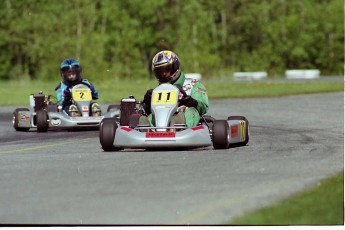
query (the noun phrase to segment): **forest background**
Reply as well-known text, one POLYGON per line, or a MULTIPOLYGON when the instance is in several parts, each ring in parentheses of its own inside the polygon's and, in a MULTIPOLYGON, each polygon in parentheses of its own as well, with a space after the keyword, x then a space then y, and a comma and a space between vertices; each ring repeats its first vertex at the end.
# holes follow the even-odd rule
POLYGON ((91 80, 112 80, 148 78, 153 77, 150 68, 153 55, 163 49, 172 49, 180 58, 183 71, 201 73, 203 78, 224 77, 231 77, 233 72, 242 71, 267 71, 270 77, 284 76, 285 69, 319 69, 322 75, 343 75, 344 67, 344 2, 339 0, 163 0, 1 0, 0 4, 0 80, 28 79, 33 80, 50 80, 59 78, 59 65, 66 58, 75 58, 81 61, 84 78, 91 80))

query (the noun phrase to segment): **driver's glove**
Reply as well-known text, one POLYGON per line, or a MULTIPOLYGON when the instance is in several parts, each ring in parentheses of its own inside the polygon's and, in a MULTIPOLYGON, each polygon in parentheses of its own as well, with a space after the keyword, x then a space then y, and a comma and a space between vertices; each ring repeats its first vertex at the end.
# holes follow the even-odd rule
POLYGON ((68 90, 66 88, 63 92, 64 100, 66 101, 70 101, 72 97, 71 94, 72 93, 68 90))
POLYGON ((144 98, 143 102, 148 105, 152 104, 151 103, 151 101, 153 89, 148 89, 150 90, 147 90, 144 96, 144 98))
POLYGON ((189 107, 197 107, 198 103, 198 101, 193 98, 189 95, 181 99, 181 104, 186 106, 189 107))

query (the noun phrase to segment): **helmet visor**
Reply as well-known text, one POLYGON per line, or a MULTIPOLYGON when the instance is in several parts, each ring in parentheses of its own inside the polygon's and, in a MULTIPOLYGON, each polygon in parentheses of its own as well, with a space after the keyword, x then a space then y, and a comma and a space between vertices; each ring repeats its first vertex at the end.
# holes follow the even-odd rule
POLYGON ((78 66, 67 66, 62 68, 61 69, 61 73, 64 79, 68 81, 68 82, 72 82, 76 80, 76 78, 77 80, 80 74, 80 67, 78 66))
POLYGON ((64 74, 69 74, 67 73, 72 74, 74 72, 75 74, 79 73, 80 67, 78 66, 66 66, 62 68, 61 67, 61 72, 64 74))
POLYGON ((157 79, 159 79, 160 82, 168 82, 172 73, 172 66, 170 65, 165 65, 163 66, 155 67, 153 71, 157 79))
POLYGON ((75 70, 66 70, 61 72, 64 74, 62 75, 66 76, 73 75, 77 75, 77 71, 75 70))

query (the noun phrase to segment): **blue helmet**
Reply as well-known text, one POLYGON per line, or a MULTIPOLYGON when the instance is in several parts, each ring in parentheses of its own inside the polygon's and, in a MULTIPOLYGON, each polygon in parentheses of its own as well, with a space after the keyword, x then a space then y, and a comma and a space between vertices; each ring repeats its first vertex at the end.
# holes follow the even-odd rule
POLYGON ((78 82, 81 80, 81 75, 82 69, 80 64, 79 61, 78 61, 74 59, 70 58, 63 61, 60 66, 60 72, 62 77, 64 81, 67 81, 67 83, 71 83, 78 82), (72 81, 72 82, 68 80, 68 73, 70 73, 73 72, 76 74, 76 79, 72 81))

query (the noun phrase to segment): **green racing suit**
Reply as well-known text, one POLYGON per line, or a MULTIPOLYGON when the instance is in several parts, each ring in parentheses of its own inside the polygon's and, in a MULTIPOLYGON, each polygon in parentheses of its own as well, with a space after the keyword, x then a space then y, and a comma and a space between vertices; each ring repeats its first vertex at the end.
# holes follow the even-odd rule
MULTIPOLYGON (((198 102, 196 107, 187 107, 183 105, 178 107, 177 112, 182 112, 184 115, 187 127, 194 127, 198 125, 200 118, 200 116, 206 114, 209 108, 209 104, 207 91, 204 85, 200 82, 195 79, 186 78, 184 73, 181 70, 180 76, 178 79, 173 85, 177 86, 181 86, 185 91, 187 95, 189 95, 193 98, 198 102)), ((148 119, 152 127, 154 125, 154 121, 153 116, 150 110, 149 106, 144 103, 143 107, 148 115, 148 119)))

